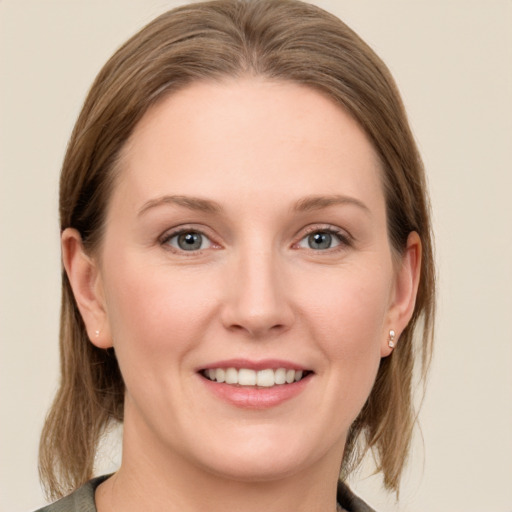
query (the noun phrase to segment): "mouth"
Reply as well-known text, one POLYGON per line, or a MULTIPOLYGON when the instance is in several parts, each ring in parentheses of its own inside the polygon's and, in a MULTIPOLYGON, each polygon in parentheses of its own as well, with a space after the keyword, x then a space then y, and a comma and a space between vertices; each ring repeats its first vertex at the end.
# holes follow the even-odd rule
POLYGON ((276 368, 266 368, 258 370, 248 368, 222 367, 217 368, 210 368, 201 370, 200 374, 205 378, 212 382, 223 383, 235 386, 257 388, 271 388, 279 386, 286 386, 303 380, 313 373, 312 371, 282 367, 276 368))
POLYGON ((219 399, 237 408, 257 410, 264 410, 281 405, 303 394, 307 388, 310 388, 315 372, 298 364, 286 360, 270 359, 256 361, 245 359, 230 359, 213 363, 208 366, 197 369, 197 373, 208 390, 219 399))

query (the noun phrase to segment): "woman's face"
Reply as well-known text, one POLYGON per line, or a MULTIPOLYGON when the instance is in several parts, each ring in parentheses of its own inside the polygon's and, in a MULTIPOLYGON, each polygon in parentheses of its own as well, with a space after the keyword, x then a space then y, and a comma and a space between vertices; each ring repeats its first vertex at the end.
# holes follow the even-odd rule
POLYGON ((400 332, 406 324, 414 291, 412 272, 417 246, 407 249, 403 265, 394 265, 388 237, 380 165, 374 150, 357 123, 327 98, 304 86, 253 78, 222 83, 198 83, 166 98, 145 115, 122 153, 119 176, 108 209, 104 241, 91 273, 96 306, 84 315, 90 333, 102 330, 93 342, 103 347, 113 344, 126 385, 124 459, 141 456, 162 461, 176 460, 215 474, 250 480, 272 479, 314 468, 339 467, 347 432, 370 393, 382 357, 389 355, 389 329, 400 332))

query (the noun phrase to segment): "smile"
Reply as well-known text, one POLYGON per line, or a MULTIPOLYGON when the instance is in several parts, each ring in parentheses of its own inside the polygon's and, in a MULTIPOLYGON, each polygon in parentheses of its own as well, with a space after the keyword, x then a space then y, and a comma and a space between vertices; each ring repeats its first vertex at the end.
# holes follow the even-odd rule
POLYGON ((278 406, 300 395, 313 384, 314 371, 294 362, 279 359, 251 360, 239 358, 213 362, 208 366, 196 369, 206 389, 218 398, 232 406, 243 409, 263 410, 278 406))
POLYGON ((272 368, 257 370, 246 368, 239 368, 229 367, 227 368, 212 368, 201 371, 201 374, 210 381, 240 386, 261 387, 267 388, 289 384, 300 381, 312 372, 307 371, 283 368, 272 369, 272 368))

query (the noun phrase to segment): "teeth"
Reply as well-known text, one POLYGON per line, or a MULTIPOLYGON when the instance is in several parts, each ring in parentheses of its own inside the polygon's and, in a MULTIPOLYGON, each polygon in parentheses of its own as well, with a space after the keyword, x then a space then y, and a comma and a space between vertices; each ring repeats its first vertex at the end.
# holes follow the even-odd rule
POLYGON ((232 367, 225 369, 226 368, 208 369, 203 374, 210 380, 215 381, 220 383, 225 382, 228 384, 236 384, 242 386, 247 386, 270 387, 277 385, 289 384, 300 381, 304 375, 304 371, 283 368, 273 369, 266 369, 258 371, 244 368, 238 369, 232 367))
POLYGON ((223 369, 212 370, 215 372, 215 375, 213 379, 211 380, 215 380, 220 383, 225 382, 225 370, 223 369))
POLYGON ((263 387, 270 387, 274 386, 275 382, 274 371, 271 369, 266 369, 257 372, 257 385, 263 387))
POLYGON ((275 384, 276 384, 280 385, 285 383, 286 381, 286 369, 282 368, 280 368, 275 371, 274 376, 275 384))
POLYGON ((225 373, 225 382, 228 384, 238 384, 238 371, 234 368, 228 368, 225 373))
POLYGON ((248 386, 252 386, 256 385, 257 380, 257 376, 255 371, 250 369, 240 369, 238 372, 238 384, 248 386))

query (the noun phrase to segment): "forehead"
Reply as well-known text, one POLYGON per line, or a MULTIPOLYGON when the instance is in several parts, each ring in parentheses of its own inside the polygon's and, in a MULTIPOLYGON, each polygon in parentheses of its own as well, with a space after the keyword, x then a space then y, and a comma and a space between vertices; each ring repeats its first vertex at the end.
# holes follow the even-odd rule
POLYGON ((204 82, 196 83, 166 97, 148 111, 136 127, 121 156, 120 163, 121 176, 117 188, 130 188, 140 201, 164 193, 225 196, 228 190, 237 190, 239 198, 272 195, 278 188, 291 198, 302 195, 309 187, 312 193, 324 194, 333 192, 333 187, 344 188, 335 192, 357 195, 362 187, 381 194, 379 158, 360 125, 339 106, 322 94, 308 87, 293 83, 254 78, 246 78, 218 83, 204 82))

